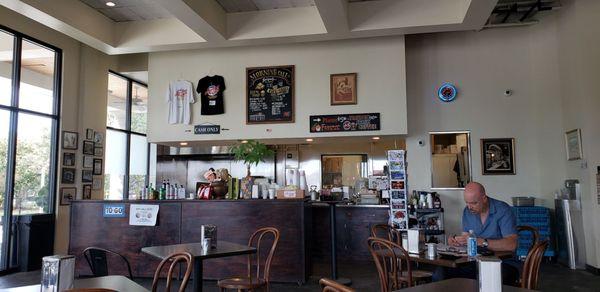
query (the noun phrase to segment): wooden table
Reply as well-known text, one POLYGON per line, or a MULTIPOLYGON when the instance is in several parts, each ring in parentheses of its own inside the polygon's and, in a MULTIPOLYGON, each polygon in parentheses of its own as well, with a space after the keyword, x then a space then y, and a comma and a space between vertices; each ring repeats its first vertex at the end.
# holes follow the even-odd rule
MULTIPOLYGON (((101 288, 110 289, 118 291, 139 292, 148 292, 148 290, 126 277, 122 276, 105 276, 103 277, 77 279, 74 280, 74 288, 101 288)), ((1 291, 10 292, 39 292, 41 288, 39 284, 33 285, 3 289, 1 291)))
MULTIPOLYGON (((478 284, 477 280, 460 278, 453 278, 455 279, 450 279, 426 284, 403 289, 401 290, 397 290, 394 292, 413 292, 446 291, 478 292, 479 290, 478 284)), ((520 292, 535 291, 532 290, 503 285, 502 290, 504 292, 520 292)))
MULTIPOLYGON (((415 262, 433 265, 446 267, 451 268, 455 268, 462 265, 468 264, 477 260, 474 259, 470 259, 467 257, 460 257, 455 259, 442 257, 438 254, 438 256, 434 258, 429 258, 424 252, 419 254, 409 254, 409 259, 415 262)), ((502 251, 503 252, 494 252, 494 257, 501 259, 505 259, 510 258, 514 255, 511 251, 506 252, 502 251)), ((388 250, 382 250, 376 252, 385 254, 391 253, 388 250)), ((399 250, 396 254, 400 255, 402 254, 399 250)))
POLYGON ((182 252, 188 252, 194 257, 193 280, 193 291, 202 292, 203 269, 202 260, 207 259, 256 253, 256 248, 219 240, 216 248, 204 250, 201 243, 193 243, 159 246, 145 247, 141 249, 141 251, 161 259, 166 258, 172 254, 182 252))

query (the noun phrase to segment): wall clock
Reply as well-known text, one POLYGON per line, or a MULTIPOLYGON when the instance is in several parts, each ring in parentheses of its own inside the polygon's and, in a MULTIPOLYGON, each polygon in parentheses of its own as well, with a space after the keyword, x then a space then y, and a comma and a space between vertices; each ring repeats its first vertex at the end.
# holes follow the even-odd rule
POLYGON ((455 86, 453 84, 449 83, 443 83, 438 90, 438 97, 441 101, 446 102, 451 102, 455 99, 457 94, 457 90, 455 86))

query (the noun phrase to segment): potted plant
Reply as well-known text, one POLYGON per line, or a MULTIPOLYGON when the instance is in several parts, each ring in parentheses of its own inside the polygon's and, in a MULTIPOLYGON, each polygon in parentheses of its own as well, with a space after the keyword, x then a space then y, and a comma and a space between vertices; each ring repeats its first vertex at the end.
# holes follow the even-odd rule
POLYGON ((247 168, 247 176, 241 180, 241 189, 242 197, 246 199, 251 198, 252 194, 252 190, 253 180, 250 173, 250 169, 253 164, 257 166, 259 162, 264 162, 265 157, 273 156, 274 152, 273 150, 268 148, 266 145, 255 140, 249 140, 245 143, 240 143, 236 145, 231 148, 231 152, 234 156, 234 161, 243 161, 247 168))

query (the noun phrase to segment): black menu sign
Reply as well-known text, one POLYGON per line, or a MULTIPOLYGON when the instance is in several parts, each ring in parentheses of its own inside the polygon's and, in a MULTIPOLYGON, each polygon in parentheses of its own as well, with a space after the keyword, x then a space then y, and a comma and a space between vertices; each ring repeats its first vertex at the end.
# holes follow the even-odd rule
POLYGON ((361 131, 371 131, 380 130, 380 113, 361 113, 359 114, 350 114, 328 115, 324 115, 310 116, 310 133, 328 132, 338 132, 361 131))
POLYGON ((246 68, 247 90, 247 108, 246 115, 247 124, 266 123, 294 123, 294 65, 288 65, 285 66, 246 68))

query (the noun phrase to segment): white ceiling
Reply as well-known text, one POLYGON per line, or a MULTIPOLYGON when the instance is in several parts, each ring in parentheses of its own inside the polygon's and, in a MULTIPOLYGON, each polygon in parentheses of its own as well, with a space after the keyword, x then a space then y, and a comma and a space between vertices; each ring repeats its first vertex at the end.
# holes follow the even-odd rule
POLYGON ((200 0, 111 0, 117 4, 113 9, 105 5, 105 0, 54 0, 50 1, 28 0, 0 0, 0 4, 10 9, 108 54, 121 54, 186 49, 260 45, 359 38, 408 34, 481 29, 492 12, 498 0, 200 0))

